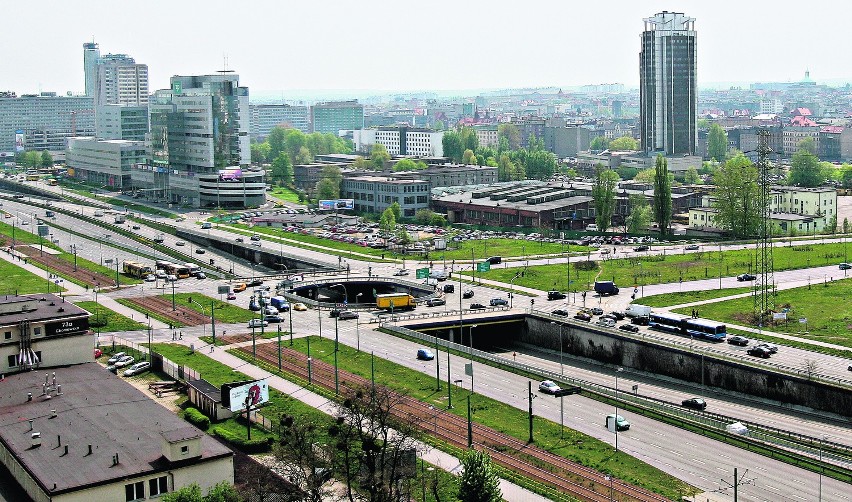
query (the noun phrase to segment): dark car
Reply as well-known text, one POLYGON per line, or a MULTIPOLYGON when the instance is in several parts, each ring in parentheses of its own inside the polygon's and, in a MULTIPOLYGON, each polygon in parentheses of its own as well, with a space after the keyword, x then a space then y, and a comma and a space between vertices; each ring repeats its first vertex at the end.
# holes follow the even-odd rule
POLYGON ((431 350, 424 348, 422 348, 417 350, 417 359, 422 360, 433 360, 435 356, 434 355, 431 351, 431 350))
POLYGON ((465 299, 468 299, 473 297, 474 295, 474 291, 472 290, 465 290, 463 293, 462 297, 465 299))
POLYGON ((565 299, 566 295, 563 293, 559 291, 549 291, 547 294, 547 300, 556 300, 565 299))
POLYGON ((345 320, 358 319, 360 315, 356 312, 350 311, 341 311, 338 315, 338 319, 341 320, 345 320))
POLYGON ((486 259, 487 262, 492 265, 500 264, 502 262, 502 258, 499 256, 493 256, 486 259))
POLYGON ((634 333, 639 331, 639 329, 636 325, 630 324, 623 324, 618 327, 618 329, 629 332, 634 333))
POLYGON ((747 346, 749 342, 749 341, 746 337, 740 336, 733 336, 728 338, 728 343, 732 345, 743 346, 747 346))
POLYGON ((703 399, 693 397, 695 398, 690 398, 682 401, 682 406, 685 407, 703 411, 707 405, 703 399))
POLYGON ((483 305, 478 303, 472 303, 469 307, 470 310, 476 310, 483 309, 487 308, 483 305))
POLYGON ((651 248, 647 245, 640 245, 633 248, 633 250, 637 252, 646 251, 647 251, 651 248))
POLYGON ((552 312, 553 315, 561 316, 565 317, 569 316, 569 313, 565 310, 561 309, 557 309, 552 312))
POLYGON ((756 276, 752 274, 746 273, 742 274, 741 274, 736 277, 737 281, 743 282, 744 281, 752 281, 756 279, 756 276))
POLYGON ((443 286, 443 292, 446 293, 454 293, 455 289, 453 284, 446 284, 444 285, 443 286))
POLYGON ((340 316, 341 312, 339 309, 333 309, 329 311, 329 317, 331 318, 335 318, 340 316))
POLYGON ((760 346, 755 346, 748 349, 747 353, 752 356, 765 358, 769 358, 771 356, 771 352, 767 348, 760 346))
POLYGON ((593 315, 601 315, 604 313, 602 309, 598 307, 593 307, 595 308, 591 308, 590 311, 593 315))
POLYGON ((263 280, 259 279, 254 279, 247 283, 247 287, 254 287, 259 286, 263 284, 263 280))
POLYGON ((631 321, 632 324, 637 325, 644 326, 648 326, 649 322, 649 318, 646 316, 638 316, 632 318, 631 321))
POLYGON ((845 263, 839 263, 839 269, 842 270, 847 270, 852 269, 852 264, 843 262, 845 263))
POLYGON ((490 306, 504 306, 508 305, 508 301, 506 299, 502 298, 493 298, 489 301, 490 306))
POLYGON ((621 312, 616 311, 612 311, 612 312, 607 313, 607 315, 619 321, 624 319, 625 315, 621 312))
POLYGON ((579 312, 572 317, 575 319, 585 321, 591 321, 592 316, 587 313, 583 312, 579 312))

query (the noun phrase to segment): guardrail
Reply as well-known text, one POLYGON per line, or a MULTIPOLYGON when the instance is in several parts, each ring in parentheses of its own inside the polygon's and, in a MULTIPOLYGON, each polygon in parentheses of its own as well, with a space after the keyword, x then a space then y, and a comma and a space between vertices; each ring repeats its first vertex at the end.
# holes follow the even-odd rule
MULTIPOLYGON (((372 323, 378 322, 381 323, 390 321, 395 322, 417 319, 425 319, 443 317, 457 317, 461 314, 459 310, 445 310, 443 311, 433 311, 402 314, 395 314, 391 315, 390 313, 378 316, 368 322, 372 323)), ((485 309, 463 310, 462 315, 465 313, 468 315, 479 313, 489 313, 512 310, 507 306, 496 306, 494 307, 486 307, 485 309)))
POLYGON ((383 322, 380 327, 407 337, 422 341, 429 346, 438 346, 485 361, 546 379, 580 387, 585 391, 612 399, 631 403, 638 407, 707 427, 720 433, 728 434, 724 427, 734 422, 741 422, 749 428, 749 434, 745 439, 767 444, 813 458, 821 455, 822 459, 845 469, 852 469, 852 447, 778 429, 764 427, 759 424, 717 414, 688 410, 672 404, 649 397, 622 391, 616 393, 615 389, 600 384, 566 376, 558 373, 504 358, 490 353, 421 333, 405 327, 383 322), (847 452, 847 456, 840 455, 836 452, 847 452))

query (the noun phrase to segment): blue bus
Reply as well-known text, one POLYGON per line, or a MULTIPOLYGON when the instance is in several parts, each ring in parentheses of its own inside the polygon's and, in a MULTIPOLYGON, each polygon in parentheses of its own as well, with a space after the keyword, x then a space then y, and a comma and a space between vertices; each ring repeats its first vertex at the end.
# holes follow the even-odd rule
POLYGON ((672 333, 683 336, 686 336, 713 341, 723 341, 726 337, 726 327, 724 324, 705 319, 697 318, 692 318, 685 315, 667 312, 651 313, 649 320, 649 328, 672 333))
POLYGON ((726 337, 726 328, 725 324, 701 318, 690 318, 686 320, 685 326, 686 334, 698 338, 702 338, 714 341, 723 341, 726 337))

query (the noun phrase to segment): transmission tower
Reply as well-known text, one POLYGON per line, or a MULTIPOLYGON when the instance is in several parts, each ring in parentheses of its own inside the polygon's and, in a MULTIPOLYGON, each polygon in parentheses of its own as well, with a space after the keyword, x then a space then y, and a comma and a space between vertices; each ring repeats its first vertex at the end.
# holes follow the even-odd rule
POLYGON ((753 293, 754 301, 754 311, 759 323, 763 323, 764 317, 775 308, 774 283, 774 268, 771 217, 771 206, 768 156, 771 151, 769 144, 769 131, 762 128, 758 133, 758 162, 759 188, 758 205, 760 212, 760 219, 755 259, 756 273, 756 279, 753 293))

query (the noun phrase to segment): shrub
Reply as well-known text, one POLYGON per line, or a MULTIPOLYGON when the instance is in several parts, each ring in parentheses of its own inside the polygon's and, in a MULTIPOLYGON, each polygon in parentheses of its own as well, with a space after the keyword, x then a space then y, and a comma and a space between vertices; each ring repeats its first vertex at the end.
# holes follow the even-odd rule
POLYGON ((240 450, 246 453, 261 453, 270 451, 271 447, 272 438, 259 438, 249 440, 237 435, 230 431, 221 427, 215 427, 213 430, 214 435, 228 442, 240 450))
POLYGON ((195 408, 190 407, 185 410, 184 414, 184 418, 191 423, 197 427, 203 430, 207 430, 210 426, 210 419, 205 415, 195 408))

